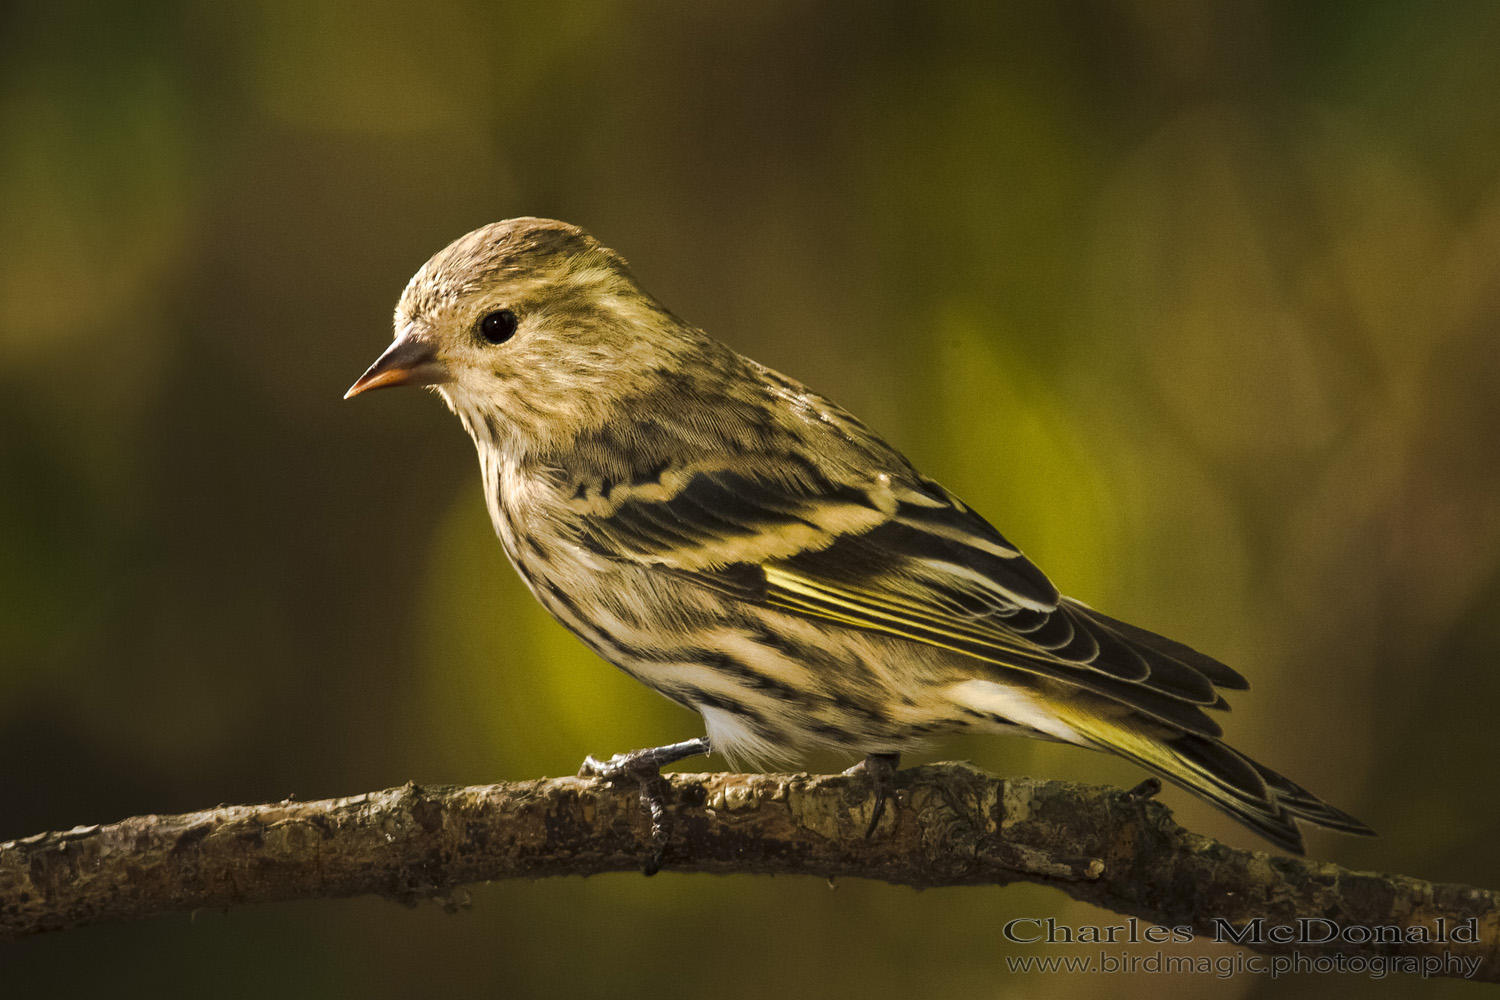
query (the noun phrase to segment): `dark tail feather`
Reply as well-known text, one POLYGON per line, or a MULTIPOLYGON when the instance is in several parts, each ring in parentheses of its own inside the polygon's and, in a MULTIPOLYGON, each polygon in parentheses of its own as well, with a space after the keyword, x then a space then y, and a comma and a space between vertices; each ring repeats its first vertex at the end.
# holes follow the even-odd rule
POLYGON ((1250 761, 1280 804, 1296 817, 1325 828, 1360 836, 1376 836, 1375 831, 1367 825, 1345 812, 1323 801, 1305 789, 1281 775, 1258 763, 1250 761))
POLYGON ((1299 855, 1304 853, 1303 840, 1296 819, 1349 834, 1375 835, 1369 827, 1277 773, 1217 740, 1190 732, 1170 737, 1144 733, 1139 728, 1103 719, 1073 722, 1101 746, 1132 760, 1181 787, 1204 798, 1284 850, 1299 855))

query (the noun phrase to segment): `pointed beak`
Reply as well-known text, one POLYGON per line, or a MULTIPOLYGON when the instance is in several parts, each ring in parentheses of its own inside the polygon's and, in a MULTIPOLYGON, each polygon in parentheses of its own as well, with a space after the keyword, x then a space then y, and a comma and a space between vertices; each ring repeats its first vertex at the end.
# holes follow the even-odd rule
POLYGON ((392 344, 349 389, 343 398, 348 399, 366 391, 379 388, 407 385, 434 385, 452 381, 452 375, 446 364, 438 358, 436 345, 424 337, 417 335, 411 327, 407 327, 392 344))

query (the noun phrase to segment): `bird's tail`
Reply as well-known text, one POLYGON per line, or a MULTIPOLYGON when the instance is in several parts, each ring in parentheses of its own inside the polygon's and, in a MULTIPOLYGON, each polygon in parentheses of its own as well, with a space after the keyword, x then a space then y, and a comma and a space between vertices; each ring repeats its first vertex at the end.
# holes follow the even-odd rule
POLYGON ((1287 778, 1230 747, 1217 739, 1193 733, 1165 735, 1148 731, 1127 719, 1117 720, 1086 716, 1068 721, 1098 747, 1123 756, 1216 805, 1282 849, 1300 855, 1305 851, 1296 820, 1355 835, 1374 835, 1374 831, 1359 820, 1329 804, 1287 778))

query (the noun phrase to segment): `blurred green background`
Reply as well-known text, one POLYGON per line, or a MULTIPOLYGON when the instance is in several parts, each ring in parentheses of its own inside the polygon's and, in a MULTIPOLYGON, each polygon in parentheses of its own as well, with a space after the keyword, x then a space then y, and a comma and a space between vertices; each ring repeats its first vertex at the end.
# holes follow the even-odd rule
MULTIPOLYGON (((996 523, 1077 598, 1220 655, 1253 679, 1226 722, 1233 742, 1378 827, 1378 841, 1310 834, 1313 856, 1440 880, 1499 884, 1500 378, 1500 3, 758 3, 103 3, 7 4, 0 21, 0 837, 226 802, 344 795, 406 782, 467 783, 573 772, 582 757, 697 736, 700 723, 594 658, 531 602, 490 534, 470 442, 436 400, 412 391, 342 402, 341 393, 389 341, 391 307, 412 270, 455 236, 491 220, 532 213, 581 223, 629 258, 645 284, 682 316, 846 404, 996 523)), ((1094 925, 1119 919, 1037 888, 916 892, 876 884, 662 875, 478 886, 466 914, 363 900, 284 905, 81 930, 0 948, 4 995, 227 996, 616 995, 943 997, 1445 995, 1465 986, 1353 977, 1010 976, 1006 957, 1089 952, 1007 945, 998 928, 1015 915, 1094 925)), ((940 748, 995 770, 1133 785, 1137 769, 1084 751, 993 738, 940 748)), ((1206 806, 1169 789, 1179 820, 1242 847, 1265 845, 1206 806)))

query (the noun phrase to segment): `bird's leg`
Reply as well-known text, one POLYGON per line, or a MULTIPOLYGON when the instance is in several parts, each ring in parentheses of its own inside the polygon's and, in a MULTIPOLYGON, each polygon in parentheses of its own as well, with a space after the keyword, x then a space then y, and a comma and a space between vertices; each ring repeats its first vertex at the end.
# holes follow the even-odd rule
POLYGON ((662 766, 690 757, 710 754, 712 745, 705 737, 678 743, 617 754, 603 763, 592 756, 586 758, 579 772, 579 777, 596 777, 611 781, 626 780, 637 782, 640 793, 640 800, 651 819, 652 852, 643 864, 643 872, 648 876, 659 871, 669 836, 669 822, 666 803, 668 784, 659 771, 662 766))
POLYGON ((1145 801, 1151 799, 1161 791, 1162 785, 1159 778, 1152 776, 1147 778, 1125 793, 1125 798, 1132 800, 1145 801))
POLYGON ((872 815, 864 837, 868 840, 874 833, 883 814, 886 802, 895 789, 895 776, 899 765, 900 755, 896 753, 869 753, 864 760, 847 769, 846 774, 856 774, 862 772, 867 774, 871 783, 874 800, 872 815))

